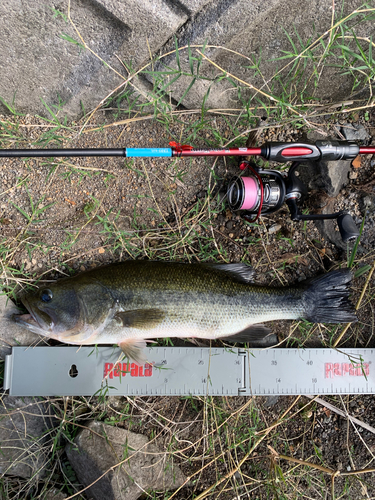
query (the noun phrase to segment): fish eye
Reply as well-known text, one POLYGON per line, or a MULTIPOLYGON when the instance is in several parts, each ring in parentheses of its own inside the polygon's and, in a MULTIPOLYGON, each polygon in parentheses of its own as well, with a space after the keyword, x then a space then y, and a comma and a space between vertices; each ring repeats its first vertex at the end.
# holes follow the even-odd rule
POLYGON ((44 302, 49 302, 51 301, 53 296, 52 291, 48 289, 44 289, 40 294, 40 299, 44 302))

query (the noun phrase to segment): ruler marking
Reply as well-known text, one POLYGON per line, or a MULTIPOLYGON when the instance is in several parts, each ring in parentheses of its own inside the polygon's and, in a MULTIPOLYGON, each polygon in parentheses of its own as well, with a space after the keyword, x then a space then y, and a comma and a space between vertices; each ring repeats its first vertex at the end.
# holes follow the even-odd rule
POLYGON ((133 373, 127 372, 125 380, 112 370, 109 376, 109 371, 119 353, 108 347, 99 347, 96 357, 89 357, 92 348, 82 347, 79 351, 71 347, 37 347, 32 350, 14 346, 12 353, 8 358, 4 386, 9 388, 12 396, 41 396, 54 394, 75 395, 89 395, 95 393, 94 388, 100 388, 103 381, 103 373, 107 375, 108 385, 116 387, 109 393, 121 395, 181 395, 185 394, 204 395, 208 394, 223 395, 239 394, 246 395, 299 394, 346 394, 375 393, 375 358, 373 362, 371 356, 375 354, 375 349, 343 349, 338 352, 332 349, 273 349, 272 352, 253 349, 249 351, 232 348, 231 353, 221 348, 198 348, 177 348, 162 347, 156 348, 148 348, 148 352, 155 366, 160 366, 163 360, 167 361, 168 372, 153 369, 149 376, 143 370, 133 373), (361 356, 366 364, 366 377, 348 362, 348 355, 361 356), (66 376, 67 367, 76 362, 82 376, 73 380, 66 376), (210 359, 210 385, 204 382, 207 378, 207 367, 210 359), (56 373, 54 378, 45 375, 52 372, 56 373), (202 360, 201 366, 196 366, 197 360, 202 360), (35 387, 40 392, 35 395, 35 387))

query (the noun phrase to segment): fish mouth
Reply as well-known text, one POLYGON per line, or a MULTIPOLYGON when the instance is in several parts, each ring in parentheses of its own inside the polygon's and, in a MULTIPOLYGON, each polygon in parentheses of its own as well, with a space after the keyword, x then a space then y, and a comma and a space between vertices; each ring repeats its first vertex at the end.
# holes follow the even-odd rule
POLYGON ((35 333, 46 335, 48 332, 49 336, 53 326, 53 322, 51 317, 45 312, 37 308, 36 307, 36 311, 28 301, 25 296, 22 300, 23 305, 25 306, 29 313, 17 315, 12 315, 15 322, 25 328, 35 333))

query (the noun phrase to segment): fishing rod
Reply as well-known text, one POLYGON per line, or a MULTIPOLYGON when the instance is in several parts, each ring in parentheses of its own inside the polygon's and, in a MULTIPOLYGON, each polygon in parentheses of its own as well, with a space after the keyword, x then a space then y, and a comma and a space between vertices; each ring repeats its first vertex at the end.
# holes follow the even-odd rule
POLYGON ((224 156, 247 157, 261 157, 266 160, 282 163, 293 161, 288 173, 264 169, 246 160, 240 160, 240 170, 250 172, 246 175, 234 177, 229 183, 227 190, 227 197, 229 206, 232 211, 240 214, 242 218, 248 222, 255 222, 259 217, 276 211, 286 202, 290 212, 291 220, 298 221, 336 219, 343 242, 348 242, 355 239, 359 236, 359 231, 351 215, 345 211, 341 211, 330 214, 302 214, 299 205, 305 199, 307 192, 306 188, 298 177, 298 167, 305 162, 352 160, 360 154, 375 154, 375 147, 368 147, 360 146, 354 141, 341 141, 329 139, 318 140, 314 143, 296 142, 268 142, 259 147, 250 147, 219 149, 195 149, 189 145, 173 142, 169 143, 170 148, 120 148, 66 149, 12 149, 0 150, 0 157, 10 157, 14 158, 27 157, 121 157, 129 158, 146 157, 220 157, 224 156))
POLYGON ((319 140, 314 143, 306 143, 268 142, 259 147, 251 147, 220 149, 195 149, 191 146, 174 142, 169 143, 170 148, 103 148, 81 149, 6 149, 0 150, 0 157, 117 157, 133 158, 138 157, 193 157, 222 156, 260 156, 266 160, 284 163, 290 161, 315 161, 324 160, 329 161, 354 159, 359 154, 375 154, 375 147, 361 147, 354 141, 319 140))

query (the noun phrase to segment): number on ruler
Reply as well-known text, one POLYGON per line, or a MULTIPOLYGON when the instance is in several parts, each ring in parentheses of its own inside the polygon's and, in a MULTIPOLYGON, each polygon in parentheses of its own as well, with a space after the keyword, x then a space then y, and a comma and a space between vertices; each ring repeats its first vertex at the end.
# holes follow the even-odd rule
POLYGON ((276 360, 272 360, 271 363, 271 365, 276 366, 277 365, 277 361, 276 360))
POLYGON ((309 360, 309 362, 308 360, 306 364, 310 366, 313 365, 313 361, 309 360))
POLYGON ((203 365, 204 364, 204 360, 200 359, 199 358, 198 363, 199 365, 203 365))
POLYGON ((279 383, 281 382, 281 378, 276 378, 276 382, 279 383))
POLYGON ((312 383, 317 383, 317 378, 312 378, 312 383))

